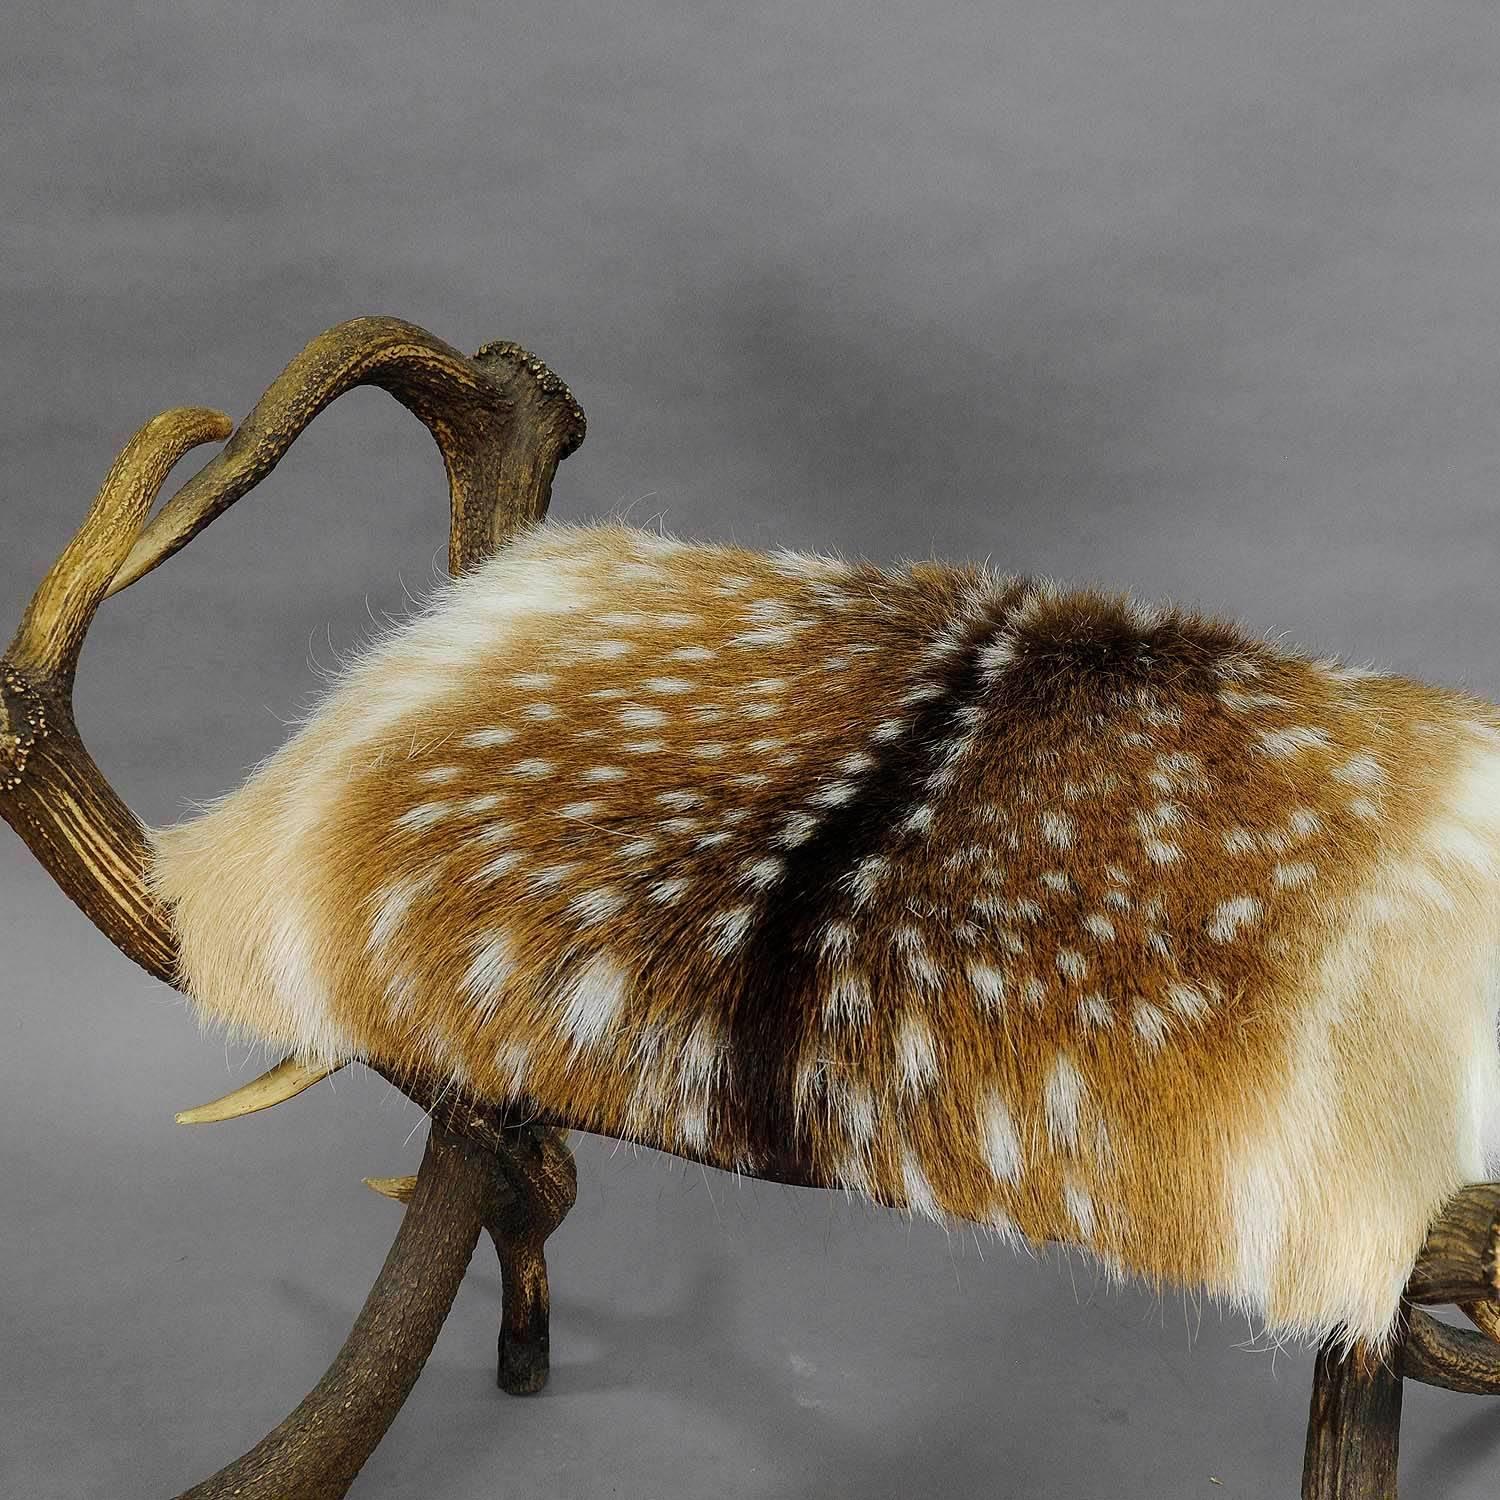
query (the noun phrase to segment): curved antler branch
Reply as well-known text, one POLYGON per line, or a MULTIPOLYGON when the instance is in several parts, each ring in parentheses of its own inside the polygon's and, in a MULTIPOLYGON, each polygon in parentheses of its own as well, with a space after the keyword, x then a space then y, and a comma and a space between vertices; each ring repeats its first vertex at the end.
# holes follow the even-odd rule
POLYGON ((72 684, 83 639, 118 567, 139 535, 148 509, 173 465, 194 446, 226 437, 231 423, 224 413, 202 407, 165 411, 144 425, 120 451, 80 529, 39 585, 0 664, 0 816, 13 826, 57 883, 125 953, 158 978, 171 984, 177 955, 169 921, 145 888, 146 842, 142 826, 109 785, 82 745, 71 711, 72 684))
POLYGON ((359 384, 379 384, 408 406, 431 430, 443 455, 453 501, 449 556, 455 571, 469 567, 519 526, 544 517, 556 464, 583 440, 584 417, 567 389, 542 363, 513 343, 489 343, 471 360, 414 325, 390 318, 360 318, 341 324, 312 340, 282 373, 219 455, 177 491, 148 524, 141 524, 167 472, 191 446, 226 436, 228 418, 201 407, 170 410, 147 423, 121 451, 84 525, 40 585, 0 666, 0 815, 17 831, 61 888, 125 954, 160 979, 175 984, 176 950, 169 919, 146 885, 148 852, 145 829, 112 789, 82 743, 71 713, 72 673, 97 605, 171 556, 268 473, 307 423, 337 395, 359 384))
POLYGON ((120 592, 172 555, 270 473, 303 429, 335 398, 358 385, 374 385, 389 392, 426 424, 441 452, 450 485, 451 509, 449 567, 454 576, 489 554, 497 543, 545 514, 555 465, 577 448, 585 436, 585 415, 562 381, 520 346, 505 340, 484 345, 471 359, 415 325, 390 317, 362 317, 338 324, 308 343, 263 395, 220 453, 181 487, 150 522, 115 577, 108 593, 120 592))
POLYGON ((1409 1334, 1401 1358, 1402 1373, 1406 1378, 1460 1392, 1475 1394, 1500 1394, 1500 1346, 1482 1334, 1446 1325, 1419 1309, 1413 1309, 1409 1334))
POLYGON ((163 412, 144 425, 119 452, 82 526, 36 590, 6 655, 16 670, 46 679, 71 678, 86 633, 119 568, 139 536, 148 511, 172 467, 193 447, 227 438, 233 427, 226 413, 208 408, 177 408, 163 412))
POLYGON ((1500 1183, 1481 1183, 1465 1186, 1448 1199, 1432 1225, 1407 1284, 1406 1295, 1414 1304, 1475 1303, 1500 1297, 1500 1183))
POLYGON ((503 1189, 491 1154, 434 1126, 402 1226, 349 1337, 326 1373, 300 1405, 253 1449, 215 1475, 183 1493, 177 1500, 287 1500, 337 1500, 342 1497, 400 1409, 425 1363, 453 1301, 484 1223, 499 1211, 503 1189))

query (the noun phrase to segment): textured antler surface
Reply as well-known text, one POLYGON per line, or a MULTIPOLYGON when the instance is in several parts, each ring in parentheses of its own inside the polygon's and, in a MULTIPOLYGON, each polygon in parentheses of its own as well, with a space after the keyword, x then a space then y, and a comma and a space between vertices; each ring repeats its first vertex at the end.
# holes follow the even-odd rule
POLYGON ((387 388, 423 420, 438 442, 451 485, 450 558, 455 571, 469 567, 515 529, 545 515, 555 465, 582 441, 585 419, 569 391, 543 364, 513 342, 487 344, 472 361, 413 324, 373 316, 342 323, 314 340, 293 360, 216 457, 143 526, 148 509, 170 469, 190 447, 229 436, 230 420, 217 410, 189 408, 165 412, 144 426, 119 454, 82 529, 41 583, 0 666, 0 811, 60 886, 123 951, 157 977, 175 983, 175 945, 169 921, 144 885, 146 859, 140 823, 115 794, 81 742, 71 713, 72 675, 87 630, 102 599, 135 581, 177 551, 268 473, 305 425, 336 396, 360 384, 387 388))
POLYGON ((362 384, 384 388, 423 421, 439 446, 449 479, 451 506, 449 566, 455 576, 491 553, 497 544, 545 515, 555 465, 578 447, 585 434, 585 416, 565 385, 540 361, 513 342, 487 343, 470 359, 417 326, 390 317, 364 317, 340 324, 311 341, 268 389, 222 451, 162 507, 121 566, 109 592, 119 592, 172 555, 266 476, 316 414, 341 394, 362 384))
POLYGON ((483 1225, 500 1211, 505 1186, 492 1153, 436 1128, 432 1131, 403 1224, 345 1346, 305 1400, 251 1451, 177 1500, 339 1500, 379 1441, 417 1379, 449 1311, 483 1225))

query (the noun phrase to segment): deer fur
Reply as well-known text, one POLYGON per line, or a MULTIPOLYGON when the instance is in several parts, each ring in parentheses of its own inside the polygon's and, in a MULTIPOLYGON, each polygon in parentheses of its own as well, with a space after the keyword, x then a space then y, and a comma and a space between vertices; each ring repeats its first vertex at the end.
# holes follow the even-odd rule
POLYGON ((879 1203, 1091 1250, 1111 1273, 1200 1287, 1284 1337, 1388 1343, 1411 1264, 1443 1200, 1500 1164, 1497 943, 1500 939, 1500 710, 1473 696, 1294 652, 1189 609, 943 564, 877 565, 681 541, 613 524, 529 530, 360 657, 302 729, 238 789, 179 826, 153 831, 150 880, 176 924, 183 984, 203 1018, 316 1060, 435 1071, 474 1093, 716 1166, 865 1194, 879 1203))

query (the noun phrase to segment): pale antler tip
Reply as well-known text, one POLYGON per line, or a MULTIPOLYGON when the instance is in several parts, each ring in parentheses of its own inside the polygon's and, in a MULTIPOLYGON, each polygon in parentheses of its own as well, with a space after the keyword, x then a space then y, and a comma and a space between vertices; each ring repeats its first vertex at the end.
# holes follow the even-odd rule
POLYGON ((414 1191, 417 1178, 412 1175, 392 1177, 367 1177, 362 1179, 363 1184, 382 1196, 403 1204, 409 1202, 414 1191))
POLYGON ((336 1067, 305 1064, 290 1056, 264 1074, 219 1099, 177 1113, 174 1117, 176 1123, 189 1125, 221 1122, 258 1112, 296 1096, 335 1071, 336 1067))

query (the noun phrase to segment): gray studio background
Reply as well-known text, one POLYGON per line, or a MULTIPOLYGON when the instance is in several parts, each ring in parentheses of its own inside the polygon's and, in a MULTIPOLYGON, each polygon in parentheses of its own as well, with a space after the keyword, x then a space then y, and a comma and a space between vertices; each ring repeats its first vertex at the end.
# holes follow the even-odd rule
MULTIPOLYGON (((1500 97, 1495 9, 1485 4, 1057 0, 439 5, 26 4, 0 25, 0 634, 73 529, 120 442, 165 405, 216 404, 239 417, 308 337, 360 312, 400 314, 468 350, 496 336, 522 340, 569 380, 590 417, 588 442, 558 471, 554 515, 624 514, 691 536, 899 557, 939 554, 1187 598, 1345 655, 1500 694, 1500 97)), ((498 1279, 485 1243, 419 1387, 354 1490, 365 1497, 1086 1497, 1291 1496, 1299 1478, 1311 1352, 1246 1350, 1247 1325, 1191 1298, 1108 1291, 1080 1257, 1033 1261, 828 1196, 745 1183, 586 1139, 578 1207, 553 1242, 554 1376, 544 1397, 520 1403, 492 1386, 498 1279)), ((0 1495, 45 1498, 172 1495, 252 1444, 312 1385, 347 1331, 398 1223, 360 1176, 415 1170, 421 1118, 377 1077, 349 1074, 270 1114, 218 1129, 177 1129, 172 1110, 220 1094, 264 1061, 199 1034, 177 998, 123 961, 0 830, 0 1495)), ((82 663, 79 717, 101 763, 143 817, 166 822, 242 778, 376 617, 428 586, 443 558, 445 485, 430 439, 389 397, 361 390, 322 415, 269 482, 171 564, 104 609, 82 663)), ((1408 1388, 1403 1492, 1455 1499, 1493 1494, 1500 1472, 1498 1415, 1474 1399, 1408 1388)))

